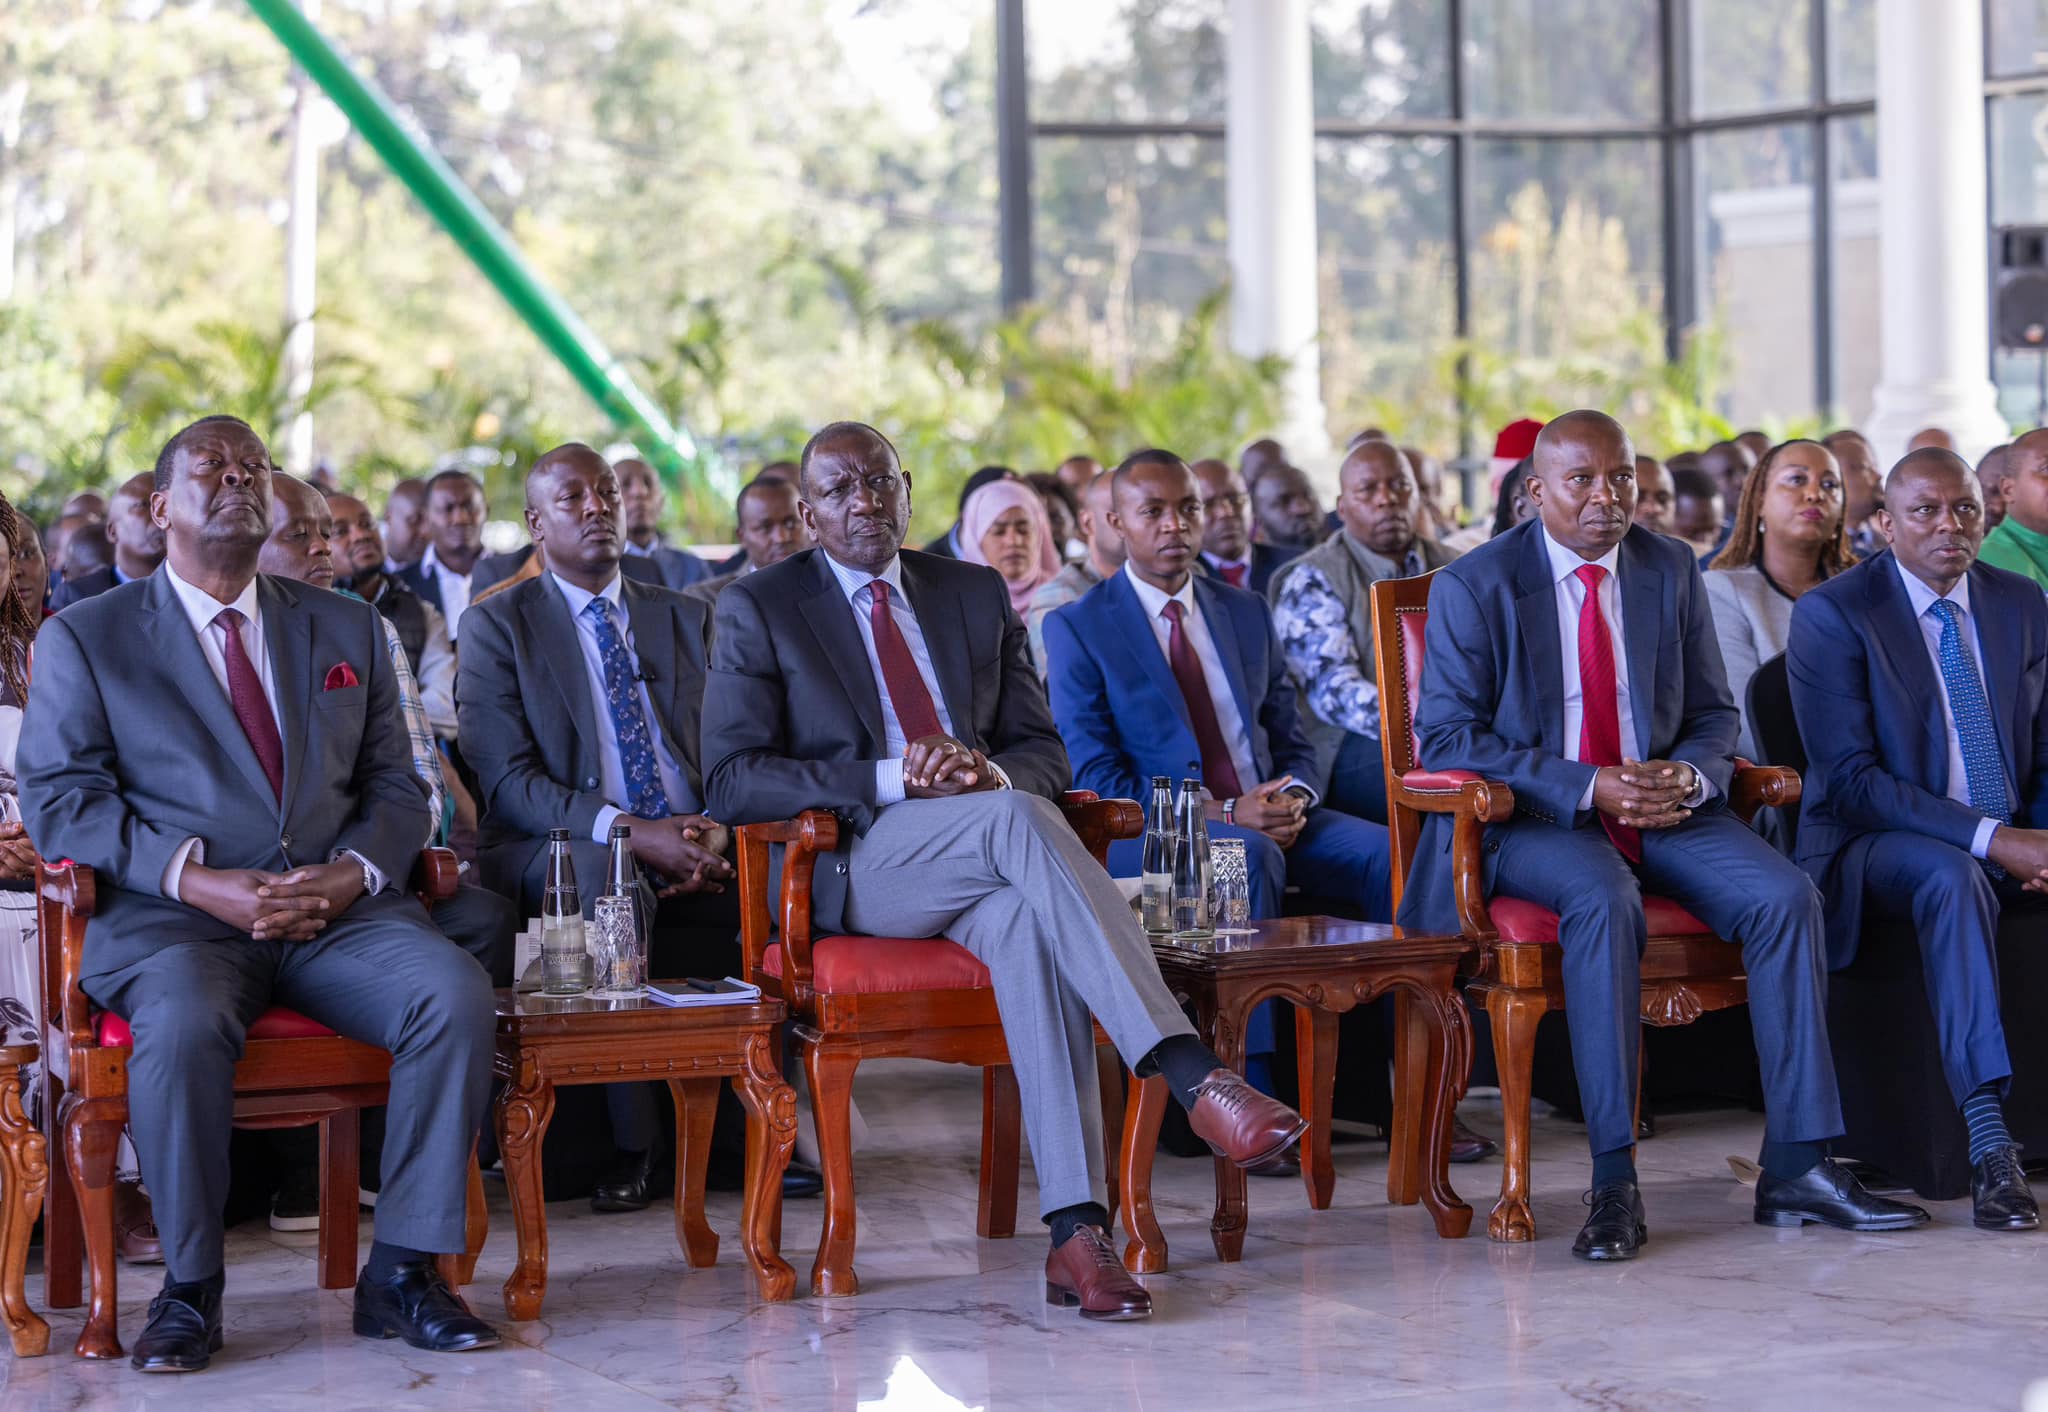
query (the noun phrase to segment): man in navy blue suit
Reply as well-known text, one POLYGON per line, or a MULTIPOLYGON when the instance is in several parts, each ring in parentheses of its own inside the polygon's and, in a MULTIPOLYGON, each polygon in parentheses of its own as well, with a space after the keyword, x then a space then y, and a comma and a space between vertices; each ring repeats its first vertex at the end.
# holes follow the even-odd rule
POLYGON ((2000 915, 2007 906, 2037 906, 2048 887, 2048 604, 2034 581, 1976 560, 1986 526, 1980 486, 1968 466, 1951 452, 1930 448, 1908 454, 1890 473, 1878 522, 1892 546, 1802 597, 1793 614, 1786 665, 1808 759, 1798 859, 1828 898, 1828 963, 1837 970, 1853 961, 1865 912, 1912 917, 1947 1077, 1969 1131, 1974 1222, 1983 1229, 2032 1230, 2040 1216, 2003 1118, 2001 1099, 2011 1075, 2000 1008, 1995 946, 2000 915))
MULTIPOLYGON (((1636 496, 1634 449, 1625 431, 1604 413, 1577 411, 1550 422, 1538 438, 1527 484, 1538 515, 1438 571, 1433 582, 1417 723, 1421 761, 1430 770, 1468 770, 1507 782, 1516 797, 1516 817, 1486 829, 1484 889, 1534 902, 1557 913, 1572 1045, 1593 1157, 1591 1211, 1573 1251, 1586 1259, 1632 1259, 1647 1235, 1632 1155, 1644 890, 1672 898, 1721 936, 1741 945, 1769 1115, 1753 1215, 1760 1225, 1823 1223, 1854 1230, 1889 1230, 1926 1222, 1924 1210, 1874 1197, 1824 1152, 1843 1127, 1823 1013, 1822 901, 1810 881, 1725 809, 1737 724, 1699 571, 1689 546, 1631 525, 1636 496)), ((1432 815, 1422 833, 1398 920, 1421 931, 1454 931, 1450 818, 1432 815)))

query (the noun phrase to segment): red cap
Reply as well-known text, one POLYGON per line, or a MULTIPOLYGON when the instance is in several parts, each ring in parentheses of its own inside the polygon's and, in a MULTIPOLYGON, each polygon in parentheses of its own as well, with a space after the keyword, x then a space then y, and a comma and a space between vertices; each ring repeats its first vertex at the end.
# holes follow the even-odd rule
POLYGON ((1493 451, 1493 457, 1498 460, 1518 461, 1532 454, 1537 437, 1545 424, 1538 420, 1523 418, 1510 423, 1498 433, 1493 451))

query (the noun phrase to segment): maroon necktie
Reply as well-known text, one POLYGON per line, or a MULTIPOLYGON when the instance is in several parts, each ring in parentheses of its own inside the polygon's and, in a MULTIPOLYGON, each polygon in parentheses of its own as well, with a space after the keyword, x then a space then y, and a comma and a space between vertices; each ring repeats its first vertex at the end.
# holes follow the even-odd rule
POLYGON ((889 586, 879 578, 869 584, 871 596, 870 615, 874 642, 890 701, 907 745, 926 737, 944 733, 930 694, 888 605, 889 586))
POLYGON ((1186 703, 1200 753, 1204 778, 1212 797, 1218 799, 1236 798, 1243 792, 1220 728, 1202 663, 1182 627, 1183 605, 1177 600, 1169 600, 1163 610, 1170 627, 1168 653, 1171 667, 1186 703))
POLYGON ((247 652, 239 630, 245 618, 233 608, 222 610, 213 623, 224 630, 226 674, 232 707, 280 804, 282 799, 283 755, 280 735, 257 670, 247 652))
POLYGON ((1245 588, 1249 567, 1247 563, 1230 565, 1218 565, 1221 575, 1232 587, 1245 588))
MULTIPOLYGON (((1579 752, 1580 762, 1601 766, 1619 766, 1622 762, 1616 671, 1612 637, 1600 606, 1599 589, 1607 571, 1597 564, 1588 564, 1575 571, 1585 588, 1585 598, 1580 615, 1578 648, 1582 698, 1582 716, 1579 752)), ((1639 830, 1621 824, 1603 813, 1600 820, 1615 847, 1633 864, 1642 859, 1639 830)))

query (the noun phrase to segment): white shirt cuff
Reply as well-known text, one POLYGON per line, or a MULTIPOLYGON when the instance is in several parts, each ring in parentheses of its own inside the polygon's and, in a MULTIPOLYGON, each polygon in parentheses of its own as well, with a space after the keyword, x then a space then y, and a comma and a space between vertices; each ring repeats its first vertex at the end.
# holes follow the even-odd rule
POLYGON ((1716 790, 1711 780, 1689 762, 1685 762, 1694 772, 1696 782, 1694 790, 1683 802, 1683 806, 1688 809, 1698 809, 1715 796, 1716 790))
POLYGON ((162 895, 171 900, 181 900, 179 889, 183 870, 189 862, 203 865, 204 853, 204 841, 195 837, 188 839, 175 851, 165 869, 161 881, 162 895))
POLYGON ((885 807, 903 801, 906 797, 904 783, 903 760, 899 758, 876 761, 876 803, 878 807, 885 807))
POLYGON ((989 768, 997 780, 1001 788, 1008 789, 1013 788, 1012 782, 1004 769, 992 759, 988 759, 989 768))
POLYGON ((1988 848, 1999 825, 1998 821, 1986 816, 1979 824, 1971 846, 1972 855, 1979 859, 1985 859, 1988 855, 1988 848))
POLYGON ((356 862, 366 871, 370 884, 365 895, 377 895, 385 891, 389 881, 379 868, 367 858, 353 850, 339 848, 331 861, 338 861, 344 857, 356 862))
POLYGON ((609 844, 609 831, 614 821, 624 816, 624 811, 612 806, 607 805, 600 808, 595 817, 592 833, 593 842, 604 844, 609 844))
POLYGON ((1579 812, 1586 812, 1594 809, 1594 795, 1597 782, 1597 768, 1596 773, 1588 782, 1578 802, 1577 808, 1579 812))

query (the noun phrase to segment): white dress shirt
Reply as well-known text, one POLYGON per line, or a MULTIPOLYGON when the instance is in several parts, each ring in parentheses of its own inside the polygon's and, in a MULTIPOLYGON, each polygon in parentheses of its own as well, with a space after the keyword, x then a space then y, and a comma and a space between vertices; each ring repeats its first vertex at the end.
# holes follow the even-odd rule
MULTIPOLYGON (((873 633, 871 583, 879 579, 888 586, 888 608, 927 689, 943 732, 957 739, 922 630, 903 586, 900 558, 893 558, 879 575, 845 565, 821 551, 850 606, 868 658, 881 704, 885 731, 884 758, 876 762, 876 803, 879 808, 903 801, 905 794, 902 759, 909 742, 905 739, 888 690, 873 633)), ((1006 772, 990 761, 1000 787, 1010 787, 1006 772)))
MULTIPOLYGON (((1945 595, 1939 595, 1895 558, 1895 563, 1921 633, 1939 689, 1947 749, 1947 797, 1972 807, 1964 757, 1940 657, 1941 619, 1931 611, 1933 604, 1943 596, 1956 605, 1959 631, 1964 646, 1977 670, 1980 683, 1985 682, 1978 630, 1970 607, 1968 578, 1964 577, 1945 595)), ((1987 816, 1981 820, 1972 843, 1973 856, 1984 858, 1999 822, 1987 816)), ((1986 697, 1989 702, 1989 686, 1985 683, 1986 697)))
MULTIPOLYGON (((232 709, 226 659, 226 629, 215 621, 222 612, 232 608, 244 617, 239 633, 277 725, 280 742, 288 759, 290 743, 285 737, 273 667, 264 636, 256 584, 253 578, 232 603, 224 603, 179 576, 166 560, 163 570, 194 632, 209 667, 232 709)), ((181 875, 188 861, 204 864, 204 841, 194 835, 178 847, 167 864, 160 885, 164 897, 178 900, 181 875)), ((337 850, 336 858, 344 855, 363 864, 374 884, 366 889, 370 893, 382 892, 387 881, 379 868, 351 850, 337 850)))
MULTIPOLYGON (((591 697, 600 759, 600 790, 611 803, 597 811, 592 832, 594 842, 606 843, 612 822, 629 812, 630 801, 615 724, 608 706, 608 691, 595 624, 585 609, 600 596, 616 610, 614 620, 637 672, 639 661, 629 617, 622 604, 621 577, 616 573, 601 593, 596 596, 550 573, 549 579, 565 599, 577 631, 591 697)), ((644 679, 635 684, 653 745, 658 776, 671 810, 678 815, 699 813, 701 808, 663 734, 644 679)))
POLYGON ((458 573, 439 559, 435 546, 430 544, 421 561, 422 572, 435 587, 439 598, 438 605, 446 621, 447 634, 451 642, 458 640, 458 623, 470 602, 472 573, 458 573))
MULTIPOLYGON (((1564 758, 1581 763, 1580 746, 1584 713, 1584 695, 1579 662, 1579 628, 1587 590, 1577 571, 1591 563, 1605 570, 1599 586, 1599 606, 1610 637, 1615 671, 1621 756, 1625 759, 1644 759, 1641 744, 1636 738, 1618 574, 1619 544, 1597 560, 1588 560, 1557 543, 1539 523, 1555 586, 1564 697, 1564 758)), ((1684 802, 1685 808, 1697 808, 1712 796, 1713 787, 1704 774, 1694 768, 1696 787, 1684 802)), ((1577 805, 1582 812, 1593 808, 1594 782, 1590 780, 1577 805)))
MULTIPOLYGON (((1241 787, 1247 790, 1264 779, 1256 761, 1246 721, 1240 711, 1215 642, 1196 601, 1192 576, 1172 595, 1142 580, 1127 563, 1123 571, 1138 598, 1159 648, 1171 671, 1170 641, 1172 625, 1164 610, 1170 601, 1182 604, 1182 629, 1201 666, 1219 729, 1241 787)), ((1313 794, 1313 787, 1306 781, 1294 782, 1313 794)))

